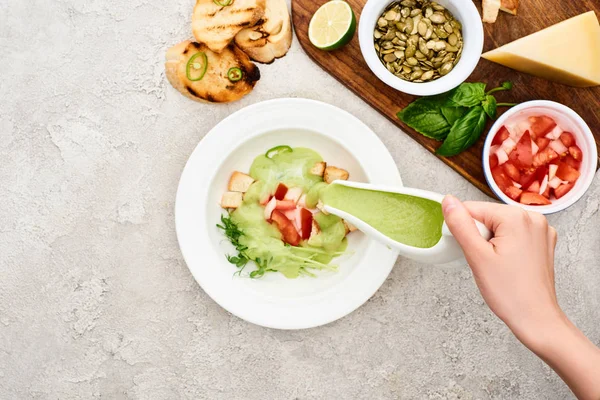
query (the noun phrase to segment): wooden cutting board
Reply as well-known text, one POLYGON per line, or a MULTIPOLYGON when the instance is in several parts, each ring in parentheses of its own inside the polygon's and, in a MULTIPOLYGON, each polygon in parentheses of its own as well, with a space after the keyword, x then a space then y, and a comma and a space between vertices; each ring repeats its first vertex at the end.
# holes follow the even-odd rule
MULTIPOLYGON (((308 26, 313 13, 328 0, 292 0, 292 14, 295 30, 300 43, 308 55, 325 70, 426 148, 433 153, 440 143, 424 137, 403 124, 396 116, 397 112, 414 100, 414 96, 399 92, 383 83, 370 71, 361 54, 357 33, 348 45, 336 51, 330 52, 321 51, 312 46, 308 38, 308 26)), ((573 108, 589 124, 600 150, 600 87, 588 88, 573 88, 515 71, 492 62, 481 59, 474 73, 469 77, 468 81, 488 83, 488 88, 498 87, 501 82, 509 80, 515 84, 512 91, 498 93, 496 97, 501 102, 521 102, 538 99, 545 99, 559 102, 573 108)), ((517 17, 501 12, 495 24, 484 24, 485 38, 484 51, 490 50, 564 20, 593 9, 600 16, 600 0, 578 0, 574 1, 554 0, 522 0, 517 17)), ((476 145, 457 156, 449 158, 439 157, 447 164, 488 195, 494 196, 487 184, 483 174, 481 156, 484 139, 493 122, 489 122, 486 130, 476 145)), ((367 0, 348 0, 358 20, 363 7, 367 0)), ((481 12, 481 0, 474 1, 481 12)), ((500 113, 506 109, 501 107, 500 113)))

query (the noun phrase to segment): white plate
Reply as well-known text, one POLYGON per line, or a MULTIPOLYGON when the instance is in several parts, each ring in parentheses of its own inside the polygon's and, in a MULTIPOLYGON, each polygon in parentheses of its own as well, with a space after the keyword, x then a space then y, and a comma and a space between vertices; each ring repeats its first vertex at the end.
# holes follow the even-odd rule
POLYGON ((348 254, 333 261, 340 266, 338 273, 322 272, 317 278, 301 277, 297 279, 286 279, 282 274, 270 273, 259 279, 233 276, 237 269, 225 260, 225 254, 232 253, 233 248, 216 227, 222 213, 219 203, 221 195, 225 191, 229 177, 234 170, 247 171, 256 156, 277 145, 304 146, 319 152, 328 163, 348 170, 352 180, 393 186, 402 184, 395 162, 379 138, 362 122, 350 114, 328 104, 306 99, 278 99, 264 102, 247 107, 229 116, 214 127, 198 145, 190 157, 181 176, 175 206, 177 236, 185 260, 196 281, 210 297, 229 312, 251 323, 278 329, 298 329, 314 327, 334 321, 353 311, 369 299, 384 282, 397 259, 397 252, 356 232, 349 236, 348 254))

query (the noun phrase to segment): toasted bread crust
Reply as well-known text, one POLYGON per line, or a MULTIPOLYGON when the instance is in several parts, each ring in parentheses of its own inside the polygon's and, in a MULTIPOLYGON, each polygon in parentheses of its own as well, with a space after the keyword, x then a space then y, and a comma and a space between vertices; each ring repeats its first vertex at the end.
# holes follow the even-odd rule
POLYGON ((241 30, 235 37, 235 41, 238 46, 249 55, 252 60, 263 63, 271 63, 276 59, 284 56, 290 48, 292 41, 292 30, 289 12, 285 0, 266 0, 266 9, 264 17, 253 27, 241 30))
POLYGON ((256 83, 260 78, 260 72, 257 66, 251 62, 247 55, 233 44, 231 44, 219 54, 212 51, 204 44, 189 41, 185 41, 172 47, 167 51, 165 67, 167 77, 172 86, 185 96, 196 101, 218 103, 232 102, 241 98, 251 92, 256 83), (208 66, 205 76, 199 81, 191 81, 187 78, 186 67, 189 58, 200 51, 205 52, 207 56, 208 66), (242 79, 236 82, 231 82, 227 76, 227 71, 233 67, 241 68, 243 75, 242 79))
POLYGON ((192 29, 194 36, 198 42, 205 43, 213 52, 221 52, 226 48, 236 35, 241 29, 252 27, 264 16, 265 10, 265 0, 232 0, 231 4, 227 6, 219 6, 212 0, 197 0, 192 17, 192 29))

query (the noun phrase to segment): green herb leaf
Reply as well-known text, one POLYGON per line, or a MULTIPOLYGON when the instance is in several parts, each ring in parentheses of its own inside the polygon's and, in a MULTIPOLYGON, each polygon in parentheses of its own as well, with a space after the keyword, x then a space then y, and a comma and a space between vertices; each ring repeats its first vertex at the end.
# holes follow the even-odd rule
POLYGON ((483 108, 486 113, 491 119, 495 119, 497 115, 497 102, 494 96, 490 95, 487 95, 485 99, 482 103, 483 108))
POLYGON ((501 84, 501 87, 507 90, 511 90, 513 87, 513 83, 509 81, 506 81, 501 84))
POLYGON ((475 106, 461 118, 454 123, 448 136, 442 145, 436 152, 439 155, 448 157, 456 155, 470 147, 474 144, 481 135, 485 127, 487 116, 482 106, 475 106))
POLYGON ((441 111, 445 118, 451 126, 459 119, 468 111, 468 108, 464 107, 447 107, 443 106, 445 107, 441 107, 441 111))
POLYGON ((407 125, 426 137, 441 141, 447 136, 450 130, 451 126, 442 113, 440 109, 445 99, 440 96, 433 96, 431 97, 423 97, 411 103, 397 114, 398 118, 407 125))
POLYGON ((471 107, 479 105, 484 98, 486 85, 483 83, 463 83, 455 89, 451 91, 445 105, 449 107, 471 107))

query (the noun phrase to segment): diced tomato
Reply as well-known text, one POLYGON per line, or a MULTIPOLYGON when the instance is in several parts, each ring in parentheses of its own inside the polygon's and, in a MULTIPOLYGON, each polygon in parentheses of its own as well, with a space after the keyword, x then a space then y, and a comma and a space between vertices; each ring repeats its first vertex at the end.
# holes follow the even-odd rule
POLYGON ((511 161, 504 163, 503 166, 505 172, 513 181, 518 182, 519 182, 521 178, 521 174, 518 169, 511 161))
POLYGON ((544 137, 540 137, 535 140, 536 144, 539 148, 539 151, 546 149, 551 141, 550 139, 544 137))
POLYGON ((300 211, 301 227, 302 239, 306 240, 310 238, 311 233, 312 229, 313 215, 310 211, 304 208, 301 208, 300 211))
POLYGON ((549 180, 548 186, 553 189, 555 189, 561 185, 563 181, 559 178, 557 177, 555 177, 549 180))
POLYGON ((498 166, 499 161, 497 156, 496 154, 492 154, 489 159, 490 167, 492 169, 498 166))
POLYGON ((502 192, 506 192, 506 191, 509 187, 513 186, 511 179, 508 177, 501 166, 498 166, 491 170, 492 176, 494 180, 502 192))
POLYGON ((520 197, 523 192, 522 190, 514 186, 511 186, 505 190, 505 194, 510 198, 513 200, 518 202, 520 197))
POLYGON ((275 209, 278 210, 284 211, 289 210, 293 210, 296 208, 296 204, 294 201, 288 200, 277 200, 275 209))
POLYGON ((273 212, 273 210, 275 210, 277 203, 277 201, 273 196, 266 205, 265 208, 264 213, 264 217, 266 220, 270 220, 273 212))
POLYGON ((551 191, 551 187, 548 185, 547 184, 546 189, 542 195, 548 199, 550 198, 551 191))
POLYGON ((272 197, 273 196, 268 195, 266 196, 265 196, 261 199, 260 204, 264 206, 271 201, 272 197))
POLYGON ((540 183, 539 181, 535 181, 525 190, 528 192, 538 193, 539 195, 540 187, 540 183))
POLYGON ((581 162, 572 157, 574 156, 568 155, 562 158, 563 161, 572 167, 578 170, 580 169, 581 162))
POLYGON ((551 201, 538 193, 529 192, 525 192, 521 195, 520 202, 521 204, 530 205, 547 205, 551 204, 551 201))
POLYGON ((561 180, 570 182, 571 183, 575 182, 580 176, 580 172, 565 162, 561 162, 558 167, 558 169, 556 172, 556 177, 560 178, 561 180))
POLYGON ((298 187, 293 187, 288 190, 284 197, 284 200, 289 200, 294 201, 296 204, 301 196, 302 196, 303 192, 302 188, 298 187))
POLYGON ((557 200, 558 199, 559 199, 566 195, 574 186, 574 183, 569 183, 567 184, 563 184, 558 187, 554 190, 554 194, 557 200))
POLYGON ((516 160, 515 165, 521 168, 527 168, 531 166, 533 162, 532 148, 531 143, 531 139, 530 132, 526 131, 521 138, 517 144, 516 149, 512 152, 516 152, 516 160))
POLYGON ((530 128, 531 130, 531 134, 537 138, 544 136, 556 127, 555 121, 551 118, 547 116, 534 116, 529 118, 531 124, 530 128))
POLYGON ((548 187, 549 180, 548 175, 546 175, 540 184, 540 188, 538 192, 539 194, 544 195, 544 193, 548 191, 549 194, 548 187))
POLYGON ((281 210, 286 217, 287 218, 291 221, 294 222, 298 211, 297 209, 293 209, 289 210, 281 210))
POLYGON ((520 183, 522 189, 525 190, 535 181, 536 174, 534 169, 534 171, 530 171, 523 173, 519 182, 519 185, 520 183))
POLYGON ((576 145, 571 145, 573 146, 569 146, 568 151, 573 158, 578 161, 582 161, 583 156, 582 153, 581 149, 576 145))
POLYGON ((288 190, 287 186, 281 183, 279 183, 275 191, 274 196, 277 200, 283 200, 288 190))
POLYGON ((574 137, 572 133, 568 132, 563 132, 559 137, 561 141, 567 148, 574 145, 576 142, 574 137))
POLYGON ((283 241, 293 246, 297 246, 301 240, 300 236, 297 231, 293 224, 282 212, 278 210, 274 210, 271 216, 272 221, 276 224, 283 237, 283 241))
POLYGON ((534 155, 538 153, 539 151, 539 145, 538 147, 534 140, 531 141, 532 151, 532 155, 534 155))
POLYGON ((494 137, 492 141, 492 145, 501 145, 510 135, 509 131, 507 130, 505 126, 502 126, 498 132, 494 137))
POLYGON ((498 164, 501 165, 505 163, 509 158, 506 152, 501 148, 497 150, 496 155, 498 159, 498 164))
POLYGON ((534 170, 523 174, 519 183, 521 184, 523 190, 528 190, 534 182, 541 182, 548 173, 548 167, 542 166, 534 170))
POLYGON ((552 149, 548 147, 549 148, 546 148, 542 151, 538 152, 533 158, 533 166, 536 167, 542 166, 548 164, 554 160, 559 158, 559 155, 552 149))

